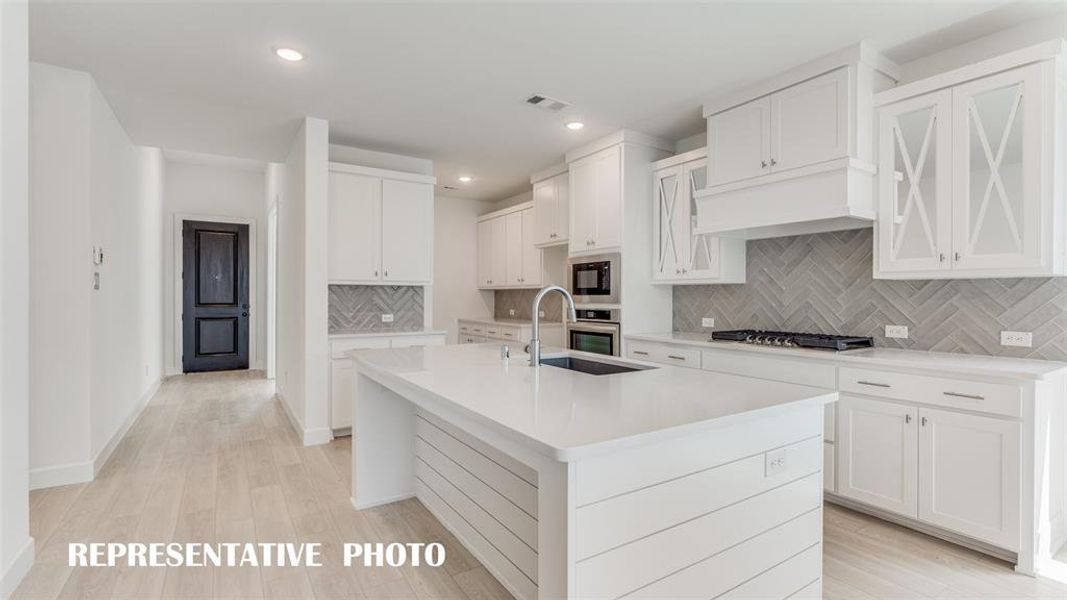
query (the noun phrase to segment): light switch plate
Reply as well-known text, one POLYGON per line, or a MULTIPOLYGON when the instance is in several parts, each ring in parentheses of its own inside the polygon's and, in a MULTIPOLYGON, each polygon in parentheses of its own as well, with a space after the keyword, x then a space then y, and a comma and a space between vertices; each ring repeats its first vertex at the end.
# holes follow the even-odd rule
POLYGON ((386 323, 392 323, 394 320, 394 315, 391 313, 385 313, 381 314, 381 322, 386 323))
POLYGON ((515 309, 508 309, 509 316, 515 316, 515 309))
POLYGON ((1003 331, 1002 330, 1000 343, 1004 346, 1025 347, 1032 347, 1032 332, 1025 332, 1003 331))
POLYGON ((538 311, 538 314, 539 318, 544 318, 546 313, 544 312, 546 311, 538 311))
POLYGON ((901 338, 905 339, 909 337, 908 326, 892 325, 885 325, 885 337, 890 338, 901 338))
POLYGON ((713 328, 715 324, 714 318, 708 317, 703 317, 702 320, 702 327, 709 328, 713 328))

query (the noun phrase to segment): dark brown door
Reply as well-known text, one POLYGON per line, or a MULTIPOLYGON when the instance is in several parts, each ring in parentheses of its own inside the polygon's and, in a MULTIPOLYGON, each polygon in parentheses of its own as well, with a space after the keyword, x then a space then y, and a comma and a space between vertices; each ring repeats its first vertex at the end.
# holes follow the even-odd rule
POLYGON ((242 369, 248 369, 249 327, 249 246, 247 225, 207 222, 183 221, 183 372, 193 372, 242 369))

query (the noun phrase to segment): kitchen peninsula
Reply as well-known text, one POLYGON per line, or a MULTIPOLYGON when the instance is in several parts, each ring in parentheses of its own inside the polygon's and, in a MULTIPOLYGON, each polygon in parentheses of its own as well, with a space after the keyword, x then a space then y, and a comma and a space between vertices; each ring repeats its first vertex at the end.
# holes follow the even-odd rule
POLYGON ((353 449, 353 504, 360 509, 415 496, 518 598, 739 596, 819 597, 821 593, 822 487, 823 405, 836 400, 835 390, 569 352, 569 356, 633 369, 609 375, 595 375, 550 365, 530 367, 526 355, 502 358, 498 346, 486 344, 349 352, 356 370, 353 449))

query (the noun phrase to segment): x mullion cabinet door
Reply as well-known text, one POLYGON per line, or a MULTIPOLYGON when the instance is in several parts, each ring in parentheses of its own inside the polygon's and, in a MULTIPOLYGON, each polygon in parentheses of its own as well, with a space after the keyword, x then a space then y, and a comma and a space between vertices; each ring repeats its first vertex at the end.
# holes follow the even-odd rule
POLYGON ((1045 62, 1022 67, 957 86, 952 89, 954 149, 953 260, 955 269, 1039 269, 1050 257, 1043 256, 1043 237, 1052 234, 1051 195, 1046 190, 1050 175, 1043 171, 1043 156, 1050 154, 1052 135, 1045 130, 1051 121, 1045 118, 1046 104, 1045 80, 1050 77, 1051 63, 1045 62))
POLYGON ((878 132, 879 140, 877 250, 879 272, 886 273, 929 273, 951 268, 952 186, 952 152, 951 91, 943 90, 899 102, 882 108, 879 112, 878 132))

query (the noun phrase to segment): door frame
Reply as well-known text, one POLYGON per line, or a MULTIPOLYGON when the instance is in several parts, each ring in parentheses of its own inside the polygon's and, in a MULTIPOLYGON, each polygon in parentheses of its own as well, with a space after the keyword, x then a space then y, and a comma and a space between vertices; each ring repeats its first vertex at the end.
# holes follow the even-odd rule
POLYGON ((259 361, 257 349, 258 310, 257 301, 258 291, 257 272, 258 268, 256 219, 247 217, 208 215, 189 213, 173 213, 173 254, 172 275, 174 303, 173 318, 173 363, 170 367, 175 374, 183 374, 182 362, 184 329, 182 320, 184 307, 182 272, 184 268, 183 225, 184 221, 197 221, 248 225, 249 231, 249 370, 257 370, 263 368, 259 361))

